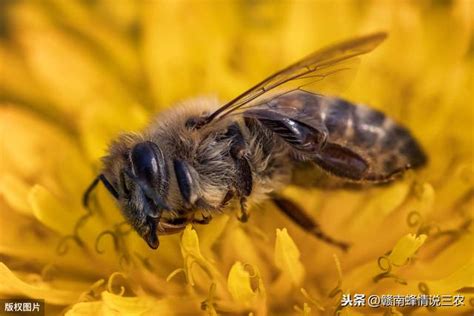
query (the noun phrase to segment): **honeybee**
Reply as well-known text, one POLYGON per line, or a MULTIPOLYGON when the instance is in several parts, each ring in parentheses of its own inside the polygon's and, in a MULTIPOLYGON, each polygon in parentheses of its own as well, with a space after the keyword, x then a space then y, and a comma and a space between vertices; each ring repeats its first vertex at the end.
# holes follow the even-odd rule
MULTIPOLYGON (((217 214, 236 205, 240 208, 239 219, 244 222, 248 219, 247 201, 257 202, 270 198, 279 209, 304 230, 329 243, 345 250, 349 244, 332 238, 324 233, 314 219, 294 203, 277 193, 288 184, 308 185, 308 181, 298 180, 302 172, 307 176, 323 174, 344 183, 384 183, 394 180, 406 170, 424 165, 427 159, 421 147, 408 130, 379 111, 335 97, 325 96, 311 90, 313 85, 331 75, 346 69, 347 63, 371 51, 386 38, 386 33, 377 33, 345 41, 317 51, 269 77, 222 106, 214 101, 189 102, 159 114, 141 133, 125 133, 112 142, 103 161, 103 169, 86 191, 83 199, 86 206, 91 192, 101 181, 117 201, 126 220, 153 250, 159 247, 159 235, 172 234, 182 231, 188 223, 206 224, 217 214)), ((310 183, 317 187, 318 180, 310 183)))

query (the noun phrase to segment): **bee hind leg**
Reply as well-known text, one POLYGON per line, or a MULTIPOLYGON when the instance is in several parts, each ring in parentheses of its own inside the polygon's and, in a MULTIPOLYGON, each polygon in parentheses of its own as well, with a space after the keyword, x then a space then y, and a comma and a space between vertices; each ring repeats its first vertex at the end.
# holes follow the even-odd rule
POLYGON ((348 243, 336 240, 323 232, 320 227, 319 224, 302 209, 292 201, 286 198, 279 195, 273 195, 272 200, 277 207, 285 214, 295 223, 305 231, 310 233, 317 238, 331 245, 335 246, 339 248, 345 252, 349 249, 350 245, 348 243))

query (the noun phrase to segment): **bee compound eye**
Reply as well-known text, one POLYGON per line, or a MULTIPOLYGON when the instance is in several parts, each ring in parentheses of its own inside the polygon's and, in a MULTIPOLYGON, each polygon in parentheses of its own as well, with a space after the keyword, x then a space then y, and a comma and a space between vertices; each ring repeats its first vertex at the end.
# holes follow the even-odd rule
POLYGON ((130 157, 132 164, 133 173, 141 180, 147 180, 147 182, 153 182, 158 175, 158 161, 151 142, 143 142, 145 143, 140 143, 134 146, 131 152, 130 157))

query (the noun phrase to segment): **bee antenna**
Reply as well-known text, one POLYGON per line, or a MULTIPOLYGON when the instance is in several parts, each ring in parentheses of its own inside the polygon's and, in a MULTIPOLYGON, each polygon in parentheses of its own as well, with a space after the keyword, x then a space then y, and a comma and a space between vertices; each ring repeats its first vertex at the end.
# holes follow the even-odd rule
POLYGON ((103 174, 99 174, 92 182, 88 187, 84 193, 83 196, 82 203, 85 208, 88 209, 89 203, 90 195, 94 190, 97 186, 100 180, 103 184, 104 184, 105 188, 112 194, 115 199, 118 199, 119 196, 117 191, 116 190, 103 174))

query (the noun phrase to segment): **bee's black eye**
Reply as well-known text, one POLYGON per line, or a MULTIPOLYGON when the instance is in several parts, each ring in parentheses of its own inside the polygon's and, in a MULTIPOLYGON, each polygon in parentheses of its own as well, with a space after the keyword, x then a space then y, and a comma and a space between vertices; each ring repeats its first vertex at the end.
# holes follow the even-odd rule
POLYGON ((160 193, 165 193, 161 191, 166 189, 168 178, 168 174, 166 166, 166 162, 162 152, 158 146, 154 143, 149 141, 135 144, 130 153, 130 158, 134 175, 139 179, 144 181, 149 185, 160 193))
POLYGON ((130 179, 124 182, 125 186, 129 181, 135 189, 130 190, 132 197, 135 196, 132 200, 139 200, 141 205, 136 207, 141 211, 153 218, 161 217, 161 211, 158 210, 169 209, 166 203, 169 181, 169 174, 166 159, 158 145, 150 141, 145 141, 134 146, 129 153, 130 169, 125 168, 124 175, 130 179))

